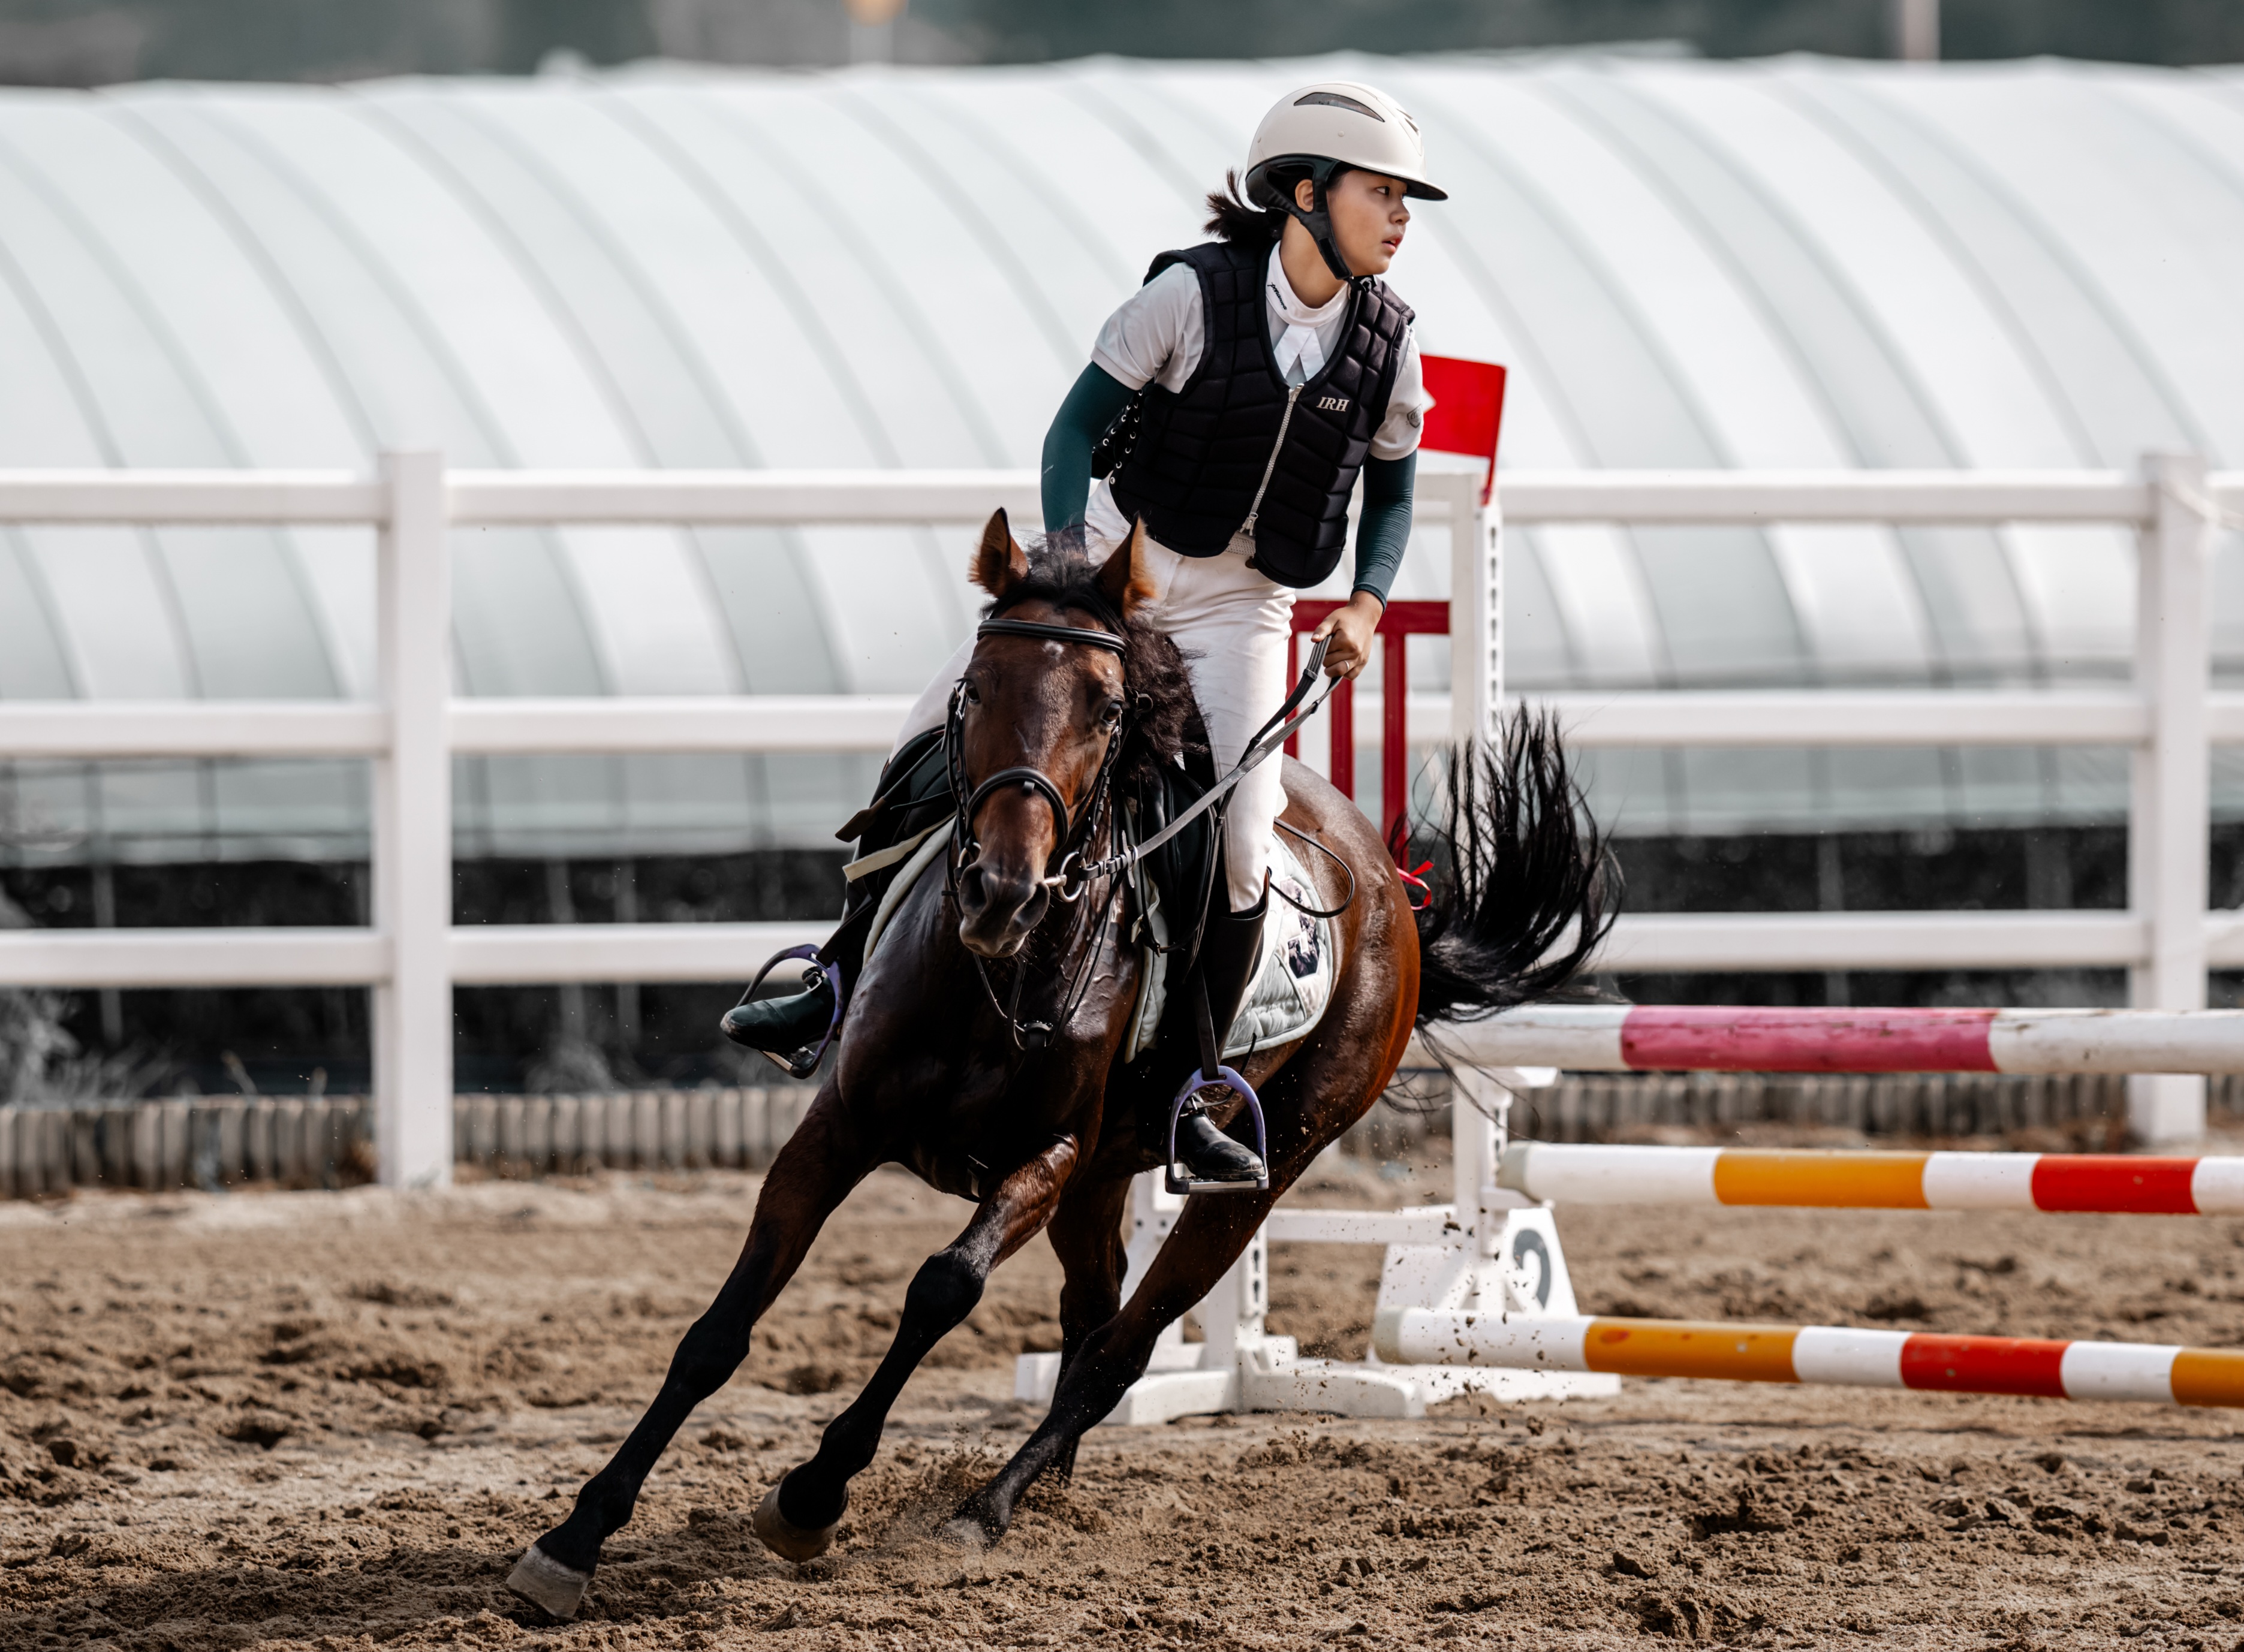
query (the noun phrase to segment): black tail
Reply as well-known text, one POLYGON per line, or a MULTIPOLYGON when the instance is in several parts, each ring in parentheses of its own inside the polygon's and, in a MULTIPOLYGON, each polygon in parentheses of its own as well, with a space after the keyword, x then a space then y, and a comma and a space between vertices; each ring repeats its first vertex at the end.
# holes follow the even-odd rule
POLYGON ((1430 903, 1416 914, 1422 963, 1416 1025, 1476 1019, 1561 990, 1580 970, 1610 929, 1619 905, 1619 874, 1572 779, 1554 720, 1521 713, 1504 725, 1500 749, 1462 749, 1453 754, 1451 786, 1443 822, 1425 832, 1435 861, 1430 903))

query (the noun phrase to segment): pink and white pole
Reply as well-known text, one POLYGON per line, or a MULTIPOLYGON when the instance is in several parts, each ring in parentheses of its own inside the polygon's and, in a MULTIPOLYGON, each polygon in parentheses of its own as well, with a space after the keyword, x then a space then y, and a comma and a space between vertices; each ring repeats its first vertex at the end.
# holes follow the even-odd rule
POLYGON ((1550 1066, 1577 1071, 1773 1071, 1861 1074, 1945 1071, 2021 1074, 2244 1074, 2244 1011, 1761 1008, 1599 1004, 1530 1006, 1441 1035, 1443 1045, 1475 1063, 1513 1067, 1550 1066))

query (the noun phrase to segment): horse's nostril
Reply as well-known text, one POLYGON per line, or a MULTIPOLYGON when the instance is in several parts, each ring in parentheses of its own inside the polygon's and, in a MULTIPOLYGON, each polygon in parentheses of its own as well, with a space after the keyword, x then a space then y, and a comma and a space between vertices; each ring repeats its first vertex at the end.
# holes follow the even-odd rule
POLYGON ((987 905, 989 897, 986 873, 979 865, 967 866, 961 873, 959 880, 960 900, 963 907, 970 910, 978 910, 987 905))
POLYGON ((1038 893, 1034 880, 1025 877, 1010 877, 974 866, 960 876, 959 896, 962 916, 976 927, 1008 926, 1018 920, 1024 908, 1038 893))

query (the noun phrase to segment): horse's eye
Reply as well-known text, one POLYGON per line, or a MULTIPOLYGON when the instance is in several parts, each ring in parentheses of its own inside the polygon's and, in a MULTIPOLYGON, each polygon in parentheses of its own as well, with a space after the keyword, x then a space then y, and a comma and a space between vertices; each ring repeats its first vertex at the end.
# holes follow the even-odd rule
POLYGON ((1122 702, 1119 699, 1111 701, 1101 710, 1100 719, 1102 725, 1111 730, 1119 725, 1125 708, 1122 702))
POLYGON ((981 704, 981 696, 977 684, 970 678, 964 682, 963 690, 965 700, 970 704, 977 705, 981 704))

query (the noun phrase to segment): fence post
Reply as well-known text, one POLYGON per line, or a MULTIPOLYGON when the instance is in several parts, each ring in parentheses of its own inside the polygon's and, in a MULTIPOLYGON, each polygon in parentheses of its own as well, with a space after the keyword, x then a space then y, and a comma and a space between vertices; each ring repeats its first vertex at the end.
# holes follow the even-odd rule
MULTIPOLYGON (((2207 495, 2207 465, 2199 455, 2152 455, 2144 462, 2153 499, 2153 519, 2139 535, 2139 605, 2135 670, 2137 685, 2152 708, 2152 739, 2132 758, 2129 834, 2130 906, 2148 927, 2148 960, 2131 972, 2131 1001, 2139 1008, 2201 1010, 2207 993, 2206 933, 2209 875, 2208 604, 2212 527, 2195 503, 2207 495)), ((2132 1136, 2148 1145, 2200 1140, 2206 1126, 2206 1085, 2201 1075, 2135 1075, 2128 1083, 2128 1121, 2132 1136)))
POLYGON ((452 1163, 453 1013, 448 951, 451 910, 451 816, 449 717, 452 587, 446 534, 447 501, 443 457, 436 452, 385 452, 381 460, 388 506, 378 549, 378 645, 381 691, 390 719, 389 753, 375 762, 373 864, 375 923, 389 944, 389 978, 375 989, 374 1039, 375 1141, 379 1179, 387 1187, 421 1187, 449 1183, 452 1163))
POLYGON ((1450 644, 1451 738, 1455 743, 1490 738, 1503 694, 1501 621, 1500 508, 1493 496, 1485 506, 1479 500, 1479 474, 1439 472, 1426 480, 1437 480, 1450 499, 1450 644))

